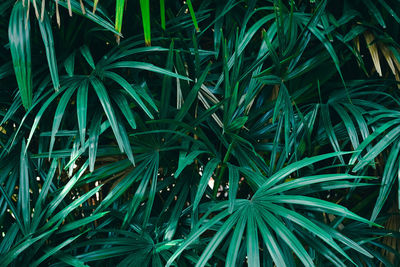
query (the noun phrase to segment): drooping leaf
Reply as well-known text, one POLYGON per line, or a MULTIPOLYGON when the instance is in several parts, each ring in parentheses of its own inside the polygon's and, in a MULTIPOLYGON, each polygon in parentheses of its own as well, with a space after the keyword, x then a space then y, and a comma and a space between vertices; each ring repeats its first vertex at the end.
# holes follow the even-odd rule
POLYGON ((27 7, 22 5, 22 1, 17 1, 12 10, 9 22, 8 33, 12 58, 13 62, 14 70, 20 93, 23 105, 26 110, 30 108, 32 104, 33 85, 32 82, 32 69, 30 37, 30 21, 27 15, 27 7))

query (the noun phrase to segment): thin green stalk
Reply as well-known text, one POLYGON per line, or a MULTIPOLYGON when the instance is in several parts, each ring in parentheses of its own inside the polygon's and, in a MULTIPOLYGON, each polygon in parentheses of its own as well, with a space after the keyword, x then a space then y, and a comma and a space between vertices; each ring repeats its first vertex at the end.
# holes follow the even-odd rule
POLYGON ((166 25, 165 8, 165 0, 160 0, 160 10, 161 22, 161 26, 164 31, 166 29, 166 25))
POLYGON ((200 30, 196 19, 194 10, 192 5, 191 0, 187 0, 187 2, 190 14, 192 18, 193 22, 194 25, 197 32, 201 31, 200 30))
MULTIPOLYGON (((115 24, 115 29, 119 32, 117 33, 121 33, 122 29, 123 14, 125 5, 125 0, 117 0, 116 3, 116 7, 115 24)), ((118 34, 117 38, 117 42, 119 42, 119 40, 120 36, 118 34)))
POLYGON ((221 182, 221 180, 225 171, 226 167, 226 163, 227 163, 231 154, 232 149, 234 144, 234 140, 228 147, 227 151, 224 157, 221 168, 219 173, 217 179, 215 179, 215 181, 213 191, 213 196, 215 197, 218 191, 219 186, 221 182))
POLYGON ((150 17, 150 0, 140 0, 140 4, 142 16, 142 20, 144 33, 146 47, 151 45, 151 36, 150 17))

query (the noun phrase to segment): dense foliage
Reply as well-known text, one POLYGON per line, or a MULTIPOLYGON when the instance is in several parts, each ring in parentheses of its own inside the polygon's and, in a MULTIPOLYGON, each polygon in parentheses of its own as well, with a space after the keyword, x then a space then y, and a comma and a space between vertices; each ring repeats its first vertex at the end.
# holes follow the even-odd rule
POLYGON ((399 218, 400 145, 400 1, 394 0, 269 0, 135 1, 113 0, 2 0, 0 4, 0 190, 0 266, 295 266, 400 266, 399 218))

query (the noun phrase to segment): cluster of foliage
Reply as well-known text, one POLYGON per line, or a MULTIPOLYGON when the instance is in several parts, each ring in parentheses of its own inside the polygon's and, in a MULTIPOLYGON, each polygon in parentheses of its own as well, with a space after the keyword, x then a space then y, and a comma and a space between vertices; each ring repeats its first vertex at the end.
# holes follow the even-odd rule
POLYGON ((398 213, 400 168, 400 13, 400 2, 396 0, 263 0, 130 1, 120 0, 2 0, 0 4, 0 221, 0 266, 218 266, 400 266, 400 221, 398 213))

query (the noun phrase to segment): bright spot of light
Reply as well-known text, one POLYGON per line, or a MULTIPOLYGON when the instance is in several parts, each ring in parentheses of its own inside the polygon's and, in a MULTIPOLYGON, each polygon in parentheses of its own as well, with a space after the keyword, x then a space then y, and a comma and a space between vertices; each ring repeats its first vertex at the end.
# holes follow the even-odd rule
POLYGON ((208 183, 208 184, 212 190, 214 188, 214 184, 215 182, 213 178, 210 178, 209 182, 208 183))

